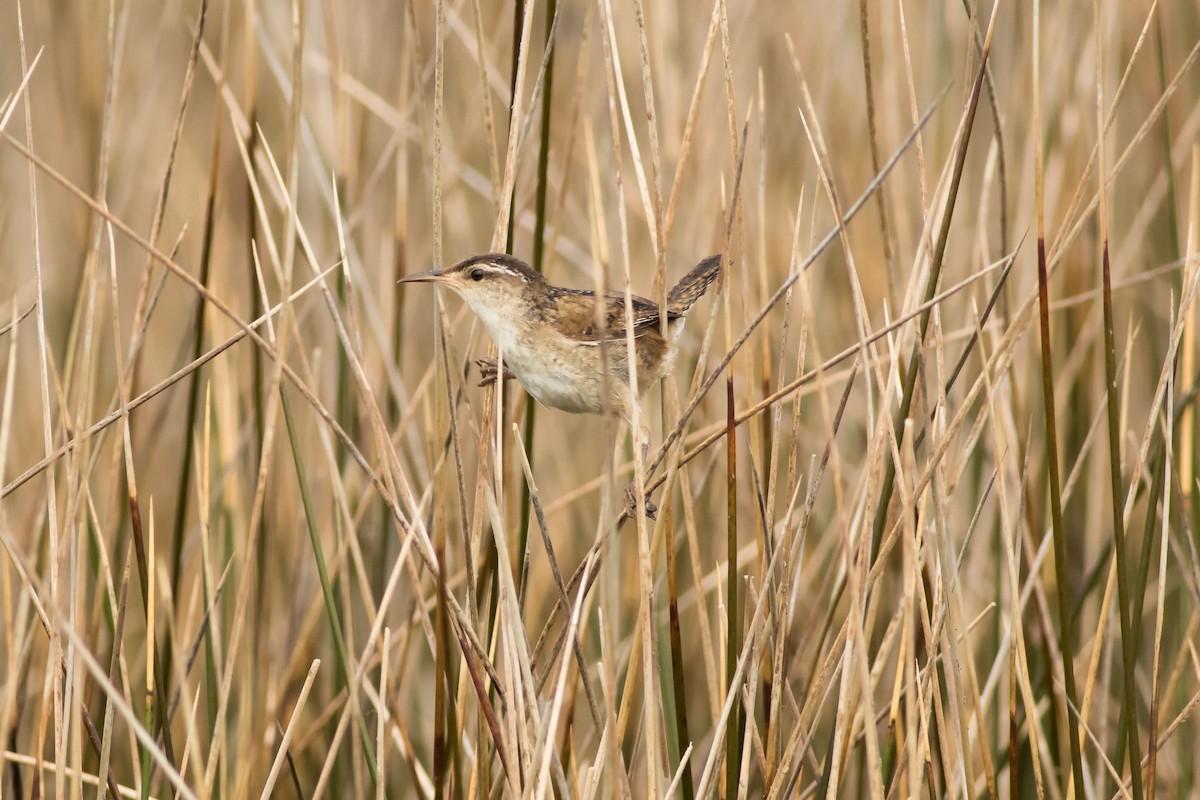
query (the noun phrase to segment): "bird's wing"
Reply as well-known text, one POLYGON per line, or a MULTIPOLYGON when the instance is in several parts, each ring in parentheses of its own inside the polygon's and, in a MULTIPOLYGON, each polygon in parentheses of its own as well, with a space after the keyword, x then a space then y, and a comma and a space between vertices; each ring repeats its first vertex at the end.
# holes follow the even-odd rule
MULTIPOLYGON (((604 327, 597 326, 594 293, 586 290, 561 289, 555 312, 562 329, 572 331, 571 337, 582 343, 598 344, 602 341, 611 342, 625 339, 627 318, 624 293, 612 291, 604 293, 603 300, 604 327)), ((637 295, 631 295, 633 331, 635 338, 660 329, 660 316, 658 304, 637 295)), ((668 310, 667 321, 679 318, 679 314, 668 310)))

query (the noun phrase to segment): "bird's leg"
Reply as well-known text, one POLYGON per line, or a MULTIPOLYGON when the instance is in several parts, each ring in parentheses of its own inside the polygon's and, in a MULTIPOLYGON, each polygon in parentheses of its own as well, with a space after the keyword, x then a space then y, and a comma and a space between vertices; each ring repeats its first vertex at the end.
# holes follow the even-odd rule
MULTIPOLYGON (((627 515, 635 518, 639 504, 636 483, 631 483, 626 487, 625 494, 625 503, 627 515)), ((658 507, 649 494, 644 497, 644 505, 646 517, 651 520, 655 520, 657 515, 658 507)))
MULTIPOLYGON (((479 385, 481 387, 487 386, 496 383, 497 379, 497 363, 496 359, 488 358, 478 358, 475 362, 479 369, 481 378, 479 385)), ((509 380, 517 376, 505 367, 503 371, 503 380, 509 380)))
POLYGON ((639 422, 635 437, 635 445, 640 446, 641 454, 641 458, 644 465, 648 456, 651 443, 651 433, 649 427, 644 420, 639 418, 639 422))

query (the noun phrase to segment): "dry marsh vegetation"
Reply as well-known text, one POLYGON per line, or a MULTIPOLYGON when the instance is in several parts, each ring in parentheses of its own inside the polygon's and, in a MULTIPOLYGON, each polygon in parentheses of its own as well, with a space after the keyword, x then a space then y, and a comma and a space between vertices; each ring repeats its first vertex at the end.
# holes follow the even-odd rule
POLYGON ((1196 329, 1200 250, 1200 13, 1193 3, 670 2, 579 0, 358 2, 242 0, 42 4, 7 0, 0 12, 0 797, 289 797, 1143 797, 1197 794, 1200 595, 1196 329), (518 386, 479 389, 474 362, 492 343, 458 299, 395 280, 481 251, 510 249, 562 286, 626 288, 655 299, 704 255, 724 253, 725 277, 691 312, 672 376, 645 395, 655 445, 645 459, 616 421, 536 408, 518 386), (653 491, 658 519, 621 511, 629 482, 653 491))

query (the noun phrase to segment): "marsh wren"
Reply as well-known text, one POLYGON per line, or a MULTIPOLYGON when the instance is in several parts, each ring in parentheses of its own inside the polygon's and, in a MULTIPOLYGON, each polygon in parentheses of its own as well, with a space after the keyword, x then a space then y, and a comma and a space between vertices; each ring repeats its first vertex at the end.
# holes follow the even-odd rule
MULTIPOLYGON (((594 291, 556 287, 520 259, 500 252, 473 256, 444 271, 412 274, 399 282, 429 282, 452 289, 474 310, 500 349, 504 362, 503 379, 516 378, 530 395, 542 405, 574 413, 613 413, 625 420, 634 431, 645 457, 651 440, 645 423, 634 426, 630 385, 630 368, 626 341, 627 325, 632 322, 639 394, 670 371, 684 314, 703 294, 720 273, 721 259, 718 254, 704 259, 668 292, 665 307, 667 325, 663 326, 658 303, 633 295, 631 320, 627 317, 624 292, 607 292, 598 300, 594 291), (608 379, 604 377, 604 358, 608 360, 608 379)), ((493 359, 478 359, 483 386, 497 380, 497 365, 493 359)))

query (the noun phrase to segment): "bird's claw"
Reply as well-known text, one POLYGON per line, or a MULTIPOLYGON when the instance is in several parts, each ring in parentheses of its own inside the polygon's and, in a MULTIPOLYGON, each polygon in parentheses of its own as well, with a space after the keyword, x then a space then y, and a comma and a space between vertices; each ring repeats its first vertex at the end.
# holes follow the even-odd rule
MULTIPOLYGON (((639 503, 637 489, 633 483, 626 487, 625 496, 626 511, 630 517, 636 516, 639 503)), ((649 520, 655 520, 657 514, 658 508, 648 493, 644 499, 644 508, 646 516, 649 520)))
MULTIPOLYGON (((478 386, 485 387, 496 383, 498 370, 496 360, 491 358, 478 358, 475 362, 479 369, 481 380, 478 386)), ((517 377, 506 368, 503 371, 503 379, 508 380, 517 377)))

